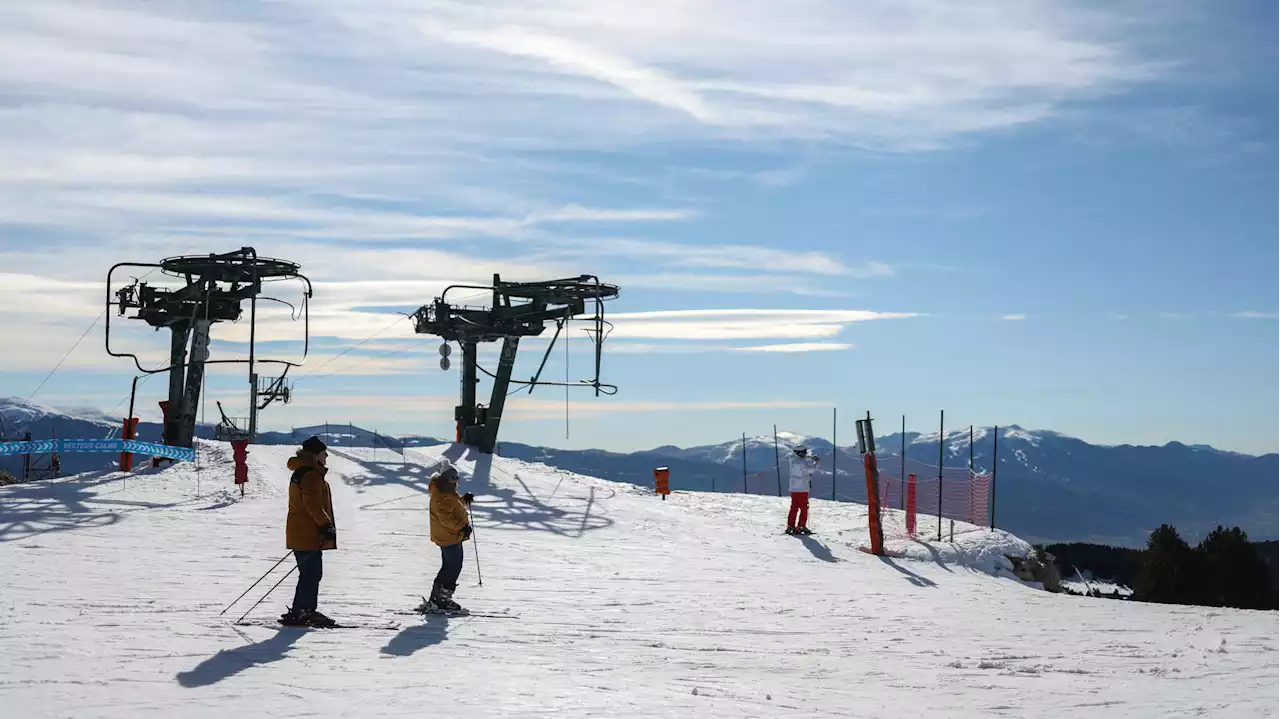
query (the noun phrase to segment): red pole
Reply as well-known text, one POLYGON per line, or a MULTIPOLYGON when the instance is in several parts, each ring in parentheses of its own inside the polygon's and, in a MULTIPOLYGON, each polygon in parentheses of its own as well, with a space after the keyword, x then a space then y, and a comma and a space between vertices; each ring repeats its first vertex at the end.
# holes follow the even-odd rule
MULTIPOLYGON (((122 434, 122 439, 127 440, 131 440, 136 438, 136 428, 139 421, 138 418, 125 417, 123 421, 122 434)), ((129 472, 132 468, 132 453, 126 451, 121 453, 120 460, 120 470, 124 472, 129 472)))
POLYGON ((916 505, 917 501, 916 486, 916 475, 913 473, 908 475, 906 486, 906 527, 909 535, 915 536, 916 532, 916 505))
POLYGON ((878 472, 875 453, 869 451, 864 456, 864 466, 866 479, 868 502, 868 519, 872 553, 876 555, 883 555, 883 537, 880 514, 880 500, 877 486, 878 472))
MULTIPOLYGON (((167 429, 169 426, 168 420, 169 412, 169 402, 166 400, 157 402, 161 408, 165 431, 162 438, 162 442, 167 445, 171 443, 171 439, 168 435, 167 429)), ((162 459, 153 457, 152 464, 153 467, 159 467, 162 459)))

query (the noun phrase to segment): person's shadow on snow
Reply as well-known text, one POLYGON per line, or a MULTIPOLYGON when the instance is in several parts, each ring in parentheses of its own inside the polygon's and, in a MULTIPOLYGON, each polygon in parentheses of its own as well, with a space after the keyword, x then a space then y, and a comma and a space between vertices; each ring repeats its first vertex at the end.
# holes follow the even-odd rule
POLYGON ((195 688, 211 685, 228 678, 248 668, 281 660, 286 656, 289 650, 306 630, 283 628, 272 637, 264 641, 228 650, 221 650, 203 661, 192 670, 178 673, 176 677, 179 684, 187 688, 195 688))
POLYGON ((450 617, 441 615, 425 617, 425 624, 408 626, 391 639, 387 645, 380 650, 382 654, 392 656, 409 656, 422 649, 439 644, 448 638, 448 624, 450 617))
POLYGON ((810 536, 806 535, 797 535, 801 540, 807 549, 817 558, 823 561, 834 563, 841 561, 833 555, 829 547, 810 536))

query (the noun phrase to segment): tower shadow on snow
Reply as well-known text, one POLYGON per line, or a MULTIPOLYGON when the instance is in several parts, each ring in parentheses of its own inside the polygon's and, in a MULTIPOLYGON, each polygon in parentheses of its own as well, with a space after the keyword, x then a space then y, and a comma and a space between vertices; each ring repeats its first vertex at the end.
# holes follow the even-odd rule
POLYGON ((109 498, 116 490, 100 493, 90 490, 119 479, 106 477, 114 470, 102 470, 65 479, 40 481, 9 486, 0 490, 0 542, 20 540, 48 533, 106 526, 118 523, 128 512, 175 507, 193 501, 189 499, 168 503, 161 503, 109 498))
POLYGON ((193 669, 176 675, 176 679, 180 685, 186 688, 196 688, 211 685, 231 677, 251 667, 271 663, 283 659, 290 649, 305 632, 305 629, 282 628, 274 635, 264 641, 228 650, 221 650, 203 661, 193 669))
POLYGON ((934 562, 939 566, 948 572, 954 573, 952 569, 944 562, 940 554, 935 547, 923 541, 916 537, 912 537, 911 540, 923 547, 929 552, 934 562))
POLYGON ((425 624, 409 626, 397 633, 380 652, 385 655, 392 656, 410 656, 420 650, 439 644, 448 639, 448 623, 451 618, 447 616, 430 616, 425 618, 425 624))
MULTIPOLYGON (((573 496, 558 492, 554 504, 538 498, 517 474, 511 478, 522 487, 523 491, 493 485, 493 456, 461 445, 453 445, 443 455, 453 463, 463 459, 474 462, 474 470, 460 479, 459 492, 473 492, 477 496, 471 511, 478 532, 500 530, 542 531, 579 539, 589 531, 608 528, 614 521, 596 512, 596 500, 609 497, 598 497, 596 486, 589 487, 586 496, 573 496)), ((428 464, 402 464, 370 462, 331 448, 331 453, 359 466, 364 472, 358 476, 344 476, 342 481, 352 486, 398 485, 413 490, 412 494, 361 506, 361 511, 427 511, 421 503, 397 505, 406 500, 426 498, 429 494, 430 476, 442 466, 440 462, 428 464)))

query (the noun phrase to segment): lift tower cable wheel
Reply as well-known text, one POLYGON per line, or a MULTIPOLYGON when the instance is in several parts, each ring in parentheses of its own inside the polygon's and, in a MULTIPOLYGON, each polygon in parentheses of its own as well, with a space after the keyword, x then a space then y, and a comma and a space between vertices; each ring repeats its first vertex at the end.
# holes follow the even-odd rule
MULTIPOLYGON (((604 318, 604 301, 619 297, 619 286, 602 283, 593 275, 538 282, 505 282, 495 273, 492 286, 452 285, 430 304, 424 305, 410 316, 416 333, 438 336, 447 342, 457 342, 461 349, 461 400, 455 411, 459 441, 487 453, 493 452, 510 384, 529 386, 569 386, 594 388, 596 396, 616 394, 617 387, 600 381, 603 343, 612 327, 604 318), (561 332, 567 332, 568 323, 588 313, 588 302, 592 308, 589 316, 582 319, 590 323, 589 333, 595 346, 594 378, 576 383, 540 381, 542 371, 561 332), (541 335, 549 322, 556 322, 557 329, 537 371, 528 381, 511 379, 520 338, 541 335), (489 307, 473 307, 450 303, 449 294, 457 290, 482 290, 493 293, 489 307), (480 342, 503 342, 496 372, 489 372, 477 364, 477 347, 480 342), (494 378, 489 405, 477 404, 478 371, 494 378)), ((447 368, 449 351, 441 348, 441 368, 447 368)))
POLYGON ((172 257, 157 263, 118 263, 109 270, 107 277, 105 345, 109 356, 130 358, 144 375, 169 372, 170 380, 163 436, 166 445, 193 447, 198 399, 202 390, 206 364, 249 364, 249 416, 246 434, 252 439, 257 433, 257 412, 278 399, 288 403, 291 394, 286 379, 289 368, 301 366, 301 362, 256 358, 257 303, 259 299, 281 301, 270 297, 260 297, 265 283, 298 279, 305 283, 301 315, 304 325, 302 361, 309 352, 309 299, 313 293, 310 280, 300 273, 296 263, 259 256, 254 248, 246 247, 231 253, 172 257), (113 350, 111 338, 112 307, 124 318, 130 309, 137 311, 130 319, 141 320, 158 330, 166 327, 171 331, 169 365, 158 367, 144 367, 137 354, 113 350), (240 321, 245 299, 250 302, 250 338, 248 359, 209 360, 210 329, 214 323, 240 321), (122 267, 147 267, 184 282, 177 288, 155 286, 135 279, 133 283, 112 291, 112 276, 122 267), (258 364, 284 365, 279 377, 258 377, 258 364))

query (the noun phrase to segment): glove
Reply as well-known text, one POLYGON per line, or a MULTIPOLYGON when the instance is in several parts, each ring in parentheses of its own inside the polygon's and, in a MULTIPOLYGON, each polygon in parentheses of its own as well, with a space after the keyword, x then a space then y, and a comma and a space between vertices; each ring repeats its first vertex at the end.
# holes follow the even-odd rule
POLYGON ((473 528, 469 525, 465 525, 462 530, 463 538, 464 541, 468 540, 471 536, 473 532, 473 528))
POLYGON ((474 500, 474 495, 469 492, 462 496, 463 501, 470 505, 474 500))
POLYGON ((321 532, 322 538, 326 541, 336 541, 337 536, 336 527, 331 524, 321 528, 321 532))

